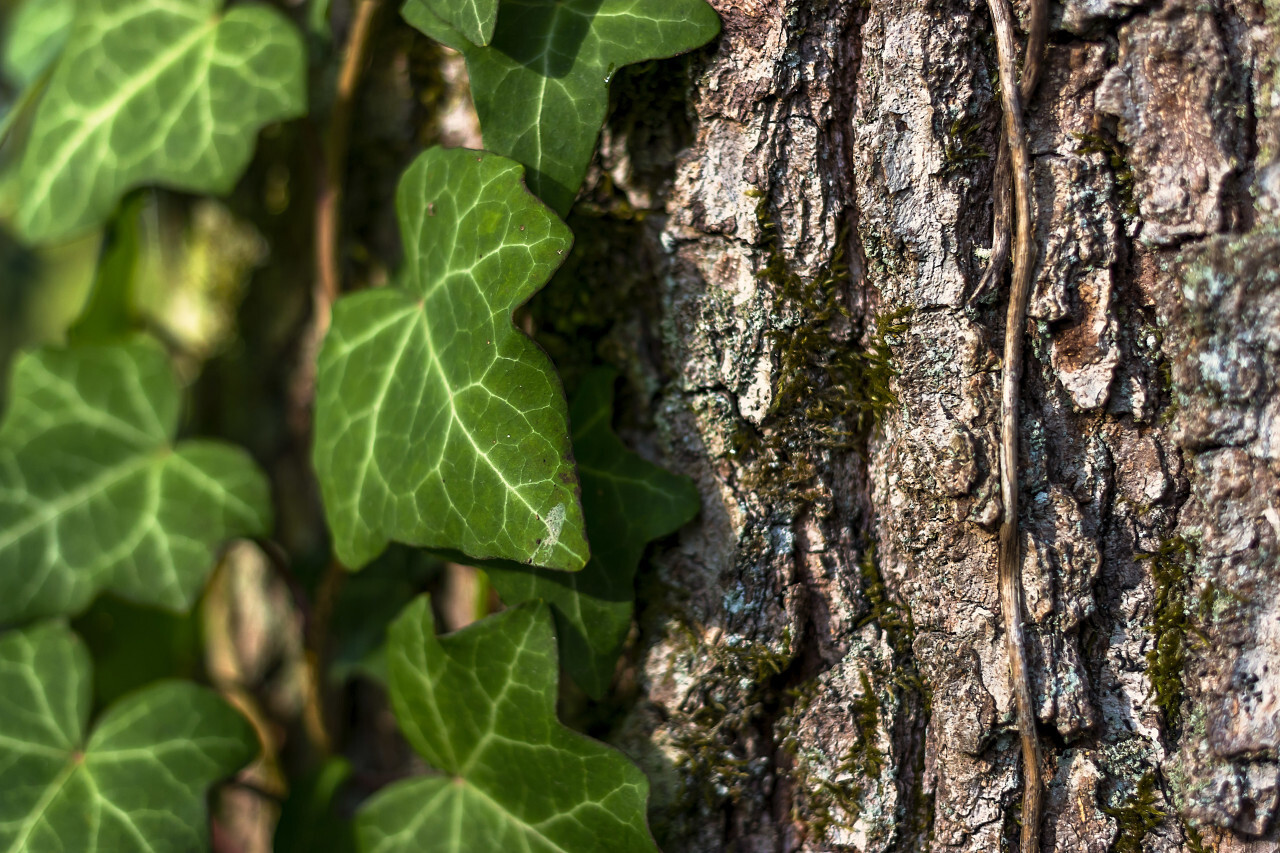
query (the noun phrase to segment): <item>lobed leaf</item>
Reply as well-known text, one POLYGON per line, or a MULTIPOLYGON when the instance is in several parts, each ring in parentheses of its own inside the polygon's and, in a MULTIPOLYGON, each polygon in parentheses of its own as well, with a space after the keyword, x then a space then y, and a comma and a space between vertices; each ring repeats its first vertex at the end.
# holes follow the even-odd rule
POLYGON ((13 12, 4 40, 3 54, 0 58, 0 68, 6 80, 20 90, 35 85, 43 73, 55 62, 62 51, 72 26, 76 0, 26 0, 13 12))
POLYGON ((412 746, 433 766, 445 774, 399 782, 374 797, 358 817, 357 834, 363 853, 396 853, 429 849, 473 853, 593 851, 658 853, 644 822, 648 783, 642 773, 621 754, 563 726, 555 717, 557 669, 555 641, 546 605, 529 603, 490 617, 452 635, 437 639, 428 599, 422 596, 411 604, 391 628, 389 654, 392 701, 400 727, 412 746))
POLYGON ((705 0, 502 0, 491 43, 484 47, 436 11, 444 0, 406 0, 401 11, 406 20, 429 36, 464 53, 486 147, 527 165, 529 188, 561 216, 567 213, 580 187, 606 115, 609 83, 617 69, 628 64, 677 55, 705 44, 719 32, 719 18, 705 0))
POLYGON ((434 549, 455 549, 475 559, 506 559, 573 571, 585 565, 588 551, 570 446, 565 398, 549 359, 512 324, 512 312, 541 287, 563 260, 571 244, 571 232, 524 188, 520 165, 490 153, 435 148, 420 156, 402 178, 397 199, 407 261, 395 285, 340 298, 319 357, 314 458, 337 557, 357 569, 378 555, 391 540, 434 549))
POLYGON ((174 444, 180 391, 165 354, 156 344, 137 339, 121 345, 41 350, 18 358, 13 374, 10 406, 0 427, 0 622, 80 612, 100 590, 112 590, 131 602, 187 610, 202 589, 218 543, 235 536, 266 534, 271 514, 267 482, 245 452, 221 443, 200 440, 174 444))
POLYGON ((65 625, 52 621, 0 636, 0 767, 5 782, 0 793, 0 852, 15 853, 34 851, 111 851, 115 853, 182 853, 208 849, 206 802, 207 787, 245 765, 257 753, 257 740, 250 725, 214 692, 184 682, 161 682, 120 701, 103 713, 92 733, 87 733, 91 688, 91 666, 84 645, 65 625))
POLYGON ((671 474, 629 451, 612 430, 614 370, 598 369, 586 375, 572 403, 573 444, 582 484, 584 511, 589 539, 593 544, 591 559, 581 572, 569 574, 503 563, 486 563, 484 567, 503 601, 509 605, 539 598, 551 605, 558 633, 561 662, 574 681, 595 699, 603 696, 611 683, 615 665, 630 627, 634 601, 634 577, 647 544, 680 528, 695 517, 701 505, 697 488, 689 478, 671 474))
POLYGON ((305 55, 300 35, 280 13, 264 5, 244 4, 222 12, 223 0, 79 0, 73 29, 35 113, 30 136, 17 168, 17 227, 26 239, 41 242, 65 239, 104 221, 128 188, 153 183, 193 192, 218 193, 229 191, 249 160, 257 131, 265 124, 303 114, 305 107, 305 55))
POLYGON ((491 40, 498 12, 499 0, 419 0, 425 13, 438 18, 442 26, 446 26, 470 43, 477 45, 487 45, 491 40))

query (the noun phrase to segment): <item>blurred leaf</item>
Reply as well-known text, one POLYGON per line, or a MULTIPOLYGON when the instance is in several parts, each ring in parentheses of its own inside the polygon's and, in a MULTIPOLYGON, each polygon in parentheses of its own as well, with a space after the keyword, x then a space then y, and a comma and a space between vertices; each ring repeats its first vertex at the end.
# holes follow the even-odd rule
POLYGON ((163 350, 142 338, 123 345, 41 350, 21 356, 15 364, 10 403, 0 427, 0 622, 80 612, 100 590, 108 589, 129 600, 179 610, 189 609, 213 565, 214 548, 229 537, 266 534, 271 512, 267 482, 244 451, 213 441, 188 441, 174 445, 180 391, 163 350))
POLYGON ((383 655, 388 627, 403 608, 404 604, 423 592, 427 585, 441 570, 443 563, 429 552, 400 546, 392 546, 367 567, 345 580, 336 606, 330 631, 333 646, 331 678, 342 680, 358 672, 381 680, 385 677, 383 655))
POLYGON ((601 368, 586 375, 572 404, 573 444, 582 484, 584 512, 593 556, 581 572, 568 574, 504 563, 486 563, 484 567, 506 605, 539 598, 549 603, 555 617, 561 660, 566 670, 586 693, 599 700, 609 687, 621 648, 629 630, 634 606, 634 576, 648 542, 674 532, 695 517, 700 507, 699 493, 690 478, 671 474, 630 452, 612 430, 614 371, 601 368))
POLYGON ((133 289, 138 272, 141 248, 140 220, 145 201, 141 195, 134 195, 124 203, 105 234, 101 256, 87 304, 66 335, 71 343, 106 343, 121 339, 135 330, 133 289))
POLYGON ((337 556, 347 567, 359 568, 378 555, 391 540, 436 549, 456 549, 475 559, 508 559, 571 571, 581 569, 588 556, 562 389, 548 358, 512 322, 512 312, 544 284, 571 246, 569 230, 525 189, 520 164, 487 153, 434 148, 419 157, 402 178, 397 197, 406 262, 396 284, 340 298, 319 357, 314 458, 337 556))
POLYGON ((109 215, 126 189, 153 182, 191 192, 228 192, 249 160, 257 131, 267 123, 300 115, 305 109, 305 55, 301 37, 283 15, 263 5, 247 4, 222 12, 222 0, 79 0, 74 28, 39 104, 17 173, 17 226, 27 239, 37 242, 62 240, 98 224, 109 215))
POLYGON ((19 91, 35 85, 43 73, 55 62, 65 46, 72 26, 76 0, 26 0, 20 4, 10 20, 0 59, 0 71, 19 91))
POLYGON ((720 31, 719 17, 704 0, 503 0, 491 43, 483 47, 436 11, 448 0, 406 0, 401 11, 408 22, 439 42, 465 53, 473 97, 487 148, 527 165, 529 188, 562 217, 568 212, 585 175, 607 110, 609 82, 618 68, 629 64, 677 55, 705 44, 720 31))
POLYGON ((194 614, 177 614, 135 605, 108 595, 98 598, 91 607, 74 622, 74 629, 85 641, 92 654, 94 673, 94 706, 103 707, 139 688, 165 678, 196 679, 203 673, 199 625, 194 614))
POLYGON ((82 642, 64 625, 53 621, 0 636, 0 767, 4 767, 4 789, 0 799, 0 851, 111 851, 117 853, 184 853, 208 849, 206 791, 210 785, 246 764, 259 750, 256 736, 247 722, 214 692, 185 682, 162 682, 130 696, 105 711, 89 734, 91 664, 82 642))
POLYGON ((273 853, 313 853, 320 850, 326 853, 353 853, 356 849, 354 824, 338 815, 334 801, 352 772, 352 765, 343 758, 335 757, 326 760, 319 769, 296 780, 292 783, 274 834, 273 853))
POLYGON ((490 617, 449 636, 438 638, 426 596, 413 602, 392 627, 389 654, 392 703, 402 731, 416 751, 443 774, 399 782, 380 792, 364 807, 356 825, 363 853, 392 853, 437 849, 479 853, 595 851, 658 853, 644 822, 648 781, 621 753, 562 726, 555 716, 557 657, 550 615, 545 605, 529 603, 490 617))

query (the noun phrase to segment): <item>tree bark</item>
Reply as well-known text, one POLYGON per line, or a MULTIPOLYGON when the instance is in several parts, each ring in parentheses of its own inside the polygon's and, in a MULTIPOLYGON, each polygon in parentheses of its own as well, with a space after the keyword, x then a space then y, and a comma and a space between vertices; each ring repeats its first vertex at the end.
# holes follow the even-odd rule
MULTIPOLYGON (((657 133, 620 108, 607 129, 593 187, 621 187, 629 211, 647 211, 632 248, 661 266, 658 291, 610 335, 625 340, 631 386, 644 391, 630 436, 671 468, 695 475, 704 497, 701 519, 658 551, 643 592, 632 658, 636 700, 615 738, 653 778, 652 826, 664 851, 991 851, 1016 849, 1021 768, 996 578, 1000 380, 1007 283, 980 288, 991 231, 992 172, 1000 125, 994 42, 983 0, 871 0, 864 4, 789 0, 711 0, 725 22, 721 40, 689 63, 690 136, 657 133), (684 146, 667 173, 660 152, 684 146)), ((1280 792, 1280 393, 1280 178, 1276 8, 1246 1, 1069 0, 1055 8, 1043 80, 1027 109, 1038 248, 1022 385, 1020 532, 1032 686, 1048 782, 1044 851, 1274 851, 1273 818, 1280 792)))

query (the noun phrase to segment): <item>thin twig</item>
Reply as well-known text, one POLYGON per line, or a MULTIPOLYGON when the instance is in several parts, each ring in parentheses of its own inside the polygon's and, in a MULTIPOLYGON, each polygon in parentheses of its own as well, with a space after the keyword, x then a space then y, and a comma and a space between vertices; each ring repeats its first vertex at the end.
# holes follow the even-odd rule
MULTIPOLYGON (((1002 128, 993 177, 993 216, 991 252, 986 271, 976 292, 984 293, 997 285, 1004 274, 1010 253, 1012 228, 1011 218, 1012 196, 1012 179, 1008 134, 1002 128)), ((1048 32, 1048 12, 1046 0, 1033 0, 1028 23, 1028 34, 1019 89, 1024 107, 1029 103, 1037 87, 1043 65, 1042 61, 1048 32)))
POLYGON ((1006 630, 1006 650, 1013 685, 1022 750, 1024 783, 1020 853, 1038 853, 1043 801, 1041 754, 1027 668, 1018 512, 1019 404, 1024 330, 1036 251, 1030 181, 1030 160, 1023 114, 1023 98, 1017 80, 1017 53, 1012 19, 1007 0, 987 0, 995 28, 1004 116, 1004 134, 1008 142, 1014 194, 1015 235, 1013 273, 1007 310, 1002 377, 1000 471, 1004 513, 999 536, 998 573, 1001 608, 1006 630))
MULTIPOLYGON (((330 326, 333 306, 341 292, 341 208, 353 110, 376 20, 383 0, 362 0, 357 7, 338 76, 323 149, 323 163, 316 203, 315 232, 316 271, 313 293, 313 313, 303 348, 300 375, 294 389, 296 409, 305 409, 308 417, 299 419, 308 423, 314 397, 316 361, 320 345, 330 326)), ((318 587, 307 630, 305 658, 308 684, 303 719, 309 737, 321 753, 329 754, 333 747, 332 732, 326 721, 324 698, 325 669, 329 640, 329 631, 338 591, 346 572, 337 559, 330 561, 318 587)))
POLYGON ((345 568, 334 558, 329 563, 317 589, 306 638, 305 662, 307 674, 307 686, 303 712, 303 723, 309 738, 322 755, 332 754, 334 741, 331 727, 328 723, 324 698, 325 673, 328 656, 329 635, 338 595, 346 574, 345 568))
POLYGON ((316 212, 316 282, 314 294, 314 324, 320 338, 327 332, 333 304, 341 291, 341 206, 353 108, 376 18, 381 6, 381 0, 362 0, 356 10, 342 65, 340 69, 324 147, 324 160, 316 212))

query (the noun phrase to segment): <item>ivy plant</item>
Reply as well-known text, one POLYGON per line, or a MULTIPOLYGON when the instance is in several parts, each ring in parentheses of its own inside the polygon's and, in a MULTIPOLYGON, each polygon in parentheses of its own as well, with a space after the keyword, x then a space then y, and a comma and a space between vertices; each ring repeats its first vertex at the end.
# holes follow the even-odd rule
POLYGON ((397 619, 390 632, 389 663, 391 697, 399 727, 415 750, 440 773, 390 786, 364 808, 358 831, 362 851, 393 853, 435 847, 477 853, 523 850, 539 853, 564 850, 656 851, 643 817, 648 786, 645 776, 620 754, 560 725, 555 718, 557 658, 550 614, 544 604, 530 602, 489 618, 453 635, 437 638, 428 600, 420 597, 397 619))
POLYGON ((424 33, 465 55, 486 146, 496 152, 513 158, 529 167, 529 187, 561 216, 568 211, 585 176, 608 105, 608 85, 618 69, 626 65, 676 55, 704 44, 719 32, 719 18, 703 0, 504 0, 489 44, 470 38, 468 30, 450 24, 464 4, 445 0, 407 0, 402 10, 406 19, 424 33), (445 8, 456 10, 452 15, 443 14, 445 8))
POLYGON ((531 296, 561 263, 572 242, 569 230, 522 186, 520 164, 482 152, 436 149, 417 158, 400 183, 397 206, 408 260, 395 285, 345 297, 336 305, 333 327, 321 352, 317 391, 315 459, 338 557, 351 568, 363 566, 394 540, 427 547, 457 549, 474 558, 504 558, 566 570, 581 569, 588 555, 576 474, 570 457, 565 399, 549 360, 512 323, 513 310, 531 296))
POLYGON ((178 853, 208 848, 204 814, 207 787, 246 764, 257 752, 257 738, 248 723, 214 692, 186 682, 160 681, 115 703, 89 727, 92 666, 86 648, 61 622, 45 622, 0 636, 0 765, 4 773, 4 795, 0 797, 0 849, 9 851, 78 850, 142 850, 178 853))
POLYGON ((203 588, 217 544, 231 537, 266 533, 271 515, 267 481, 243 451, 214 441, 174 442, 180 393, 165 353, 152 342, 138 340, 116 345, 38 350, 17 360, 11 384, 11 402, 0 427, 0 623, 36 617, 79 613, 100 590, 108 589, 130 600, 179 609, 188 609, 203 588))
POLYGON ((247 795, 281 803, 275 850, 656 851, 646 820, 648 780, 621 752, 589 738, 556 714, 556 697, 569 691, 606 701, 632 620, 635 581, 651 543, 676 532, 699 512, 695 484, 633 453, 613 428, 616 368, 574 364, 572 402, 526 308, 575 249, 566 217, 578 195, 609 107, 609 82, 621 66, 693 50, 715 37, 720 21, 705 0, 412 0, 386 10, 394 0, 18 0, 5 6, 0 75, 0 249, 2 305, 22 305, 8 287, 58 295, 58 317, 15 321, 29 347, 0 341, 0 562, 0 850, 201 851, 238 819, 234 804, 247 795), (385 134, 377 119, 445 107, 420 69, 444 61, 435 43, 462 52, 486 150, 433 147, 407 152, 385 141, 426 138, 421 126, 385 134), (392 783, 357 766, 371 732, 340 727, 332 709, 346 699, 389 704, 405 740, 430 772, 392 783), (244 300, 238 330, 196 351, 179 332, 210 309, 211 272, 264 266, 224 301, 244 300), (381 187, 395 187, 394 216, 381 214, 381 187), (253 260, 218 261, 248 239, 253 260), (377 93, 361 92, 365 78, 397 81, 377 93), (220 646, 215 624, 243 632, 220 646), (159 290, 169 316, 142 301, 159 290), (281 660, 240 661, 269 647, 281 660), (196 221, 210 209, 226 230, 196 221))
MULTIPOLYGON (((269 122, 300 115, 305 106, 303 45, 298 32, 274 10, 254 3, 223 11, 222 0, 78 0, 68 39, 35 110, 31 131, 17 166, 15 224, 28 239, 42 242, 64 239, 105 220, 126 190, 142 184, 161 184, 196 192, 226 192, 248 163, 255 132, 269 122)), ((43 43, 32 33, 30 51, 43 43)))

